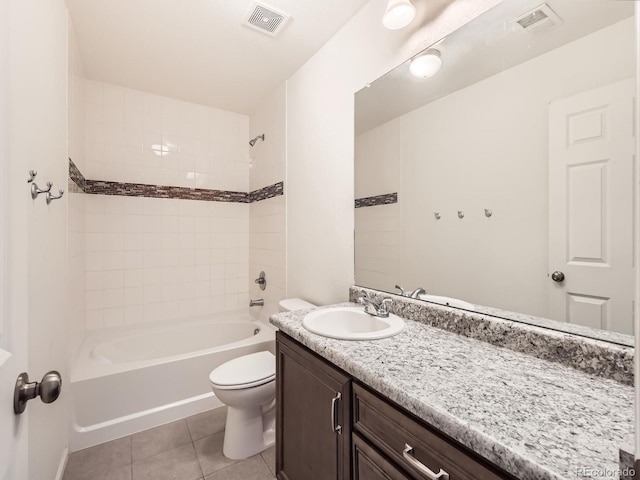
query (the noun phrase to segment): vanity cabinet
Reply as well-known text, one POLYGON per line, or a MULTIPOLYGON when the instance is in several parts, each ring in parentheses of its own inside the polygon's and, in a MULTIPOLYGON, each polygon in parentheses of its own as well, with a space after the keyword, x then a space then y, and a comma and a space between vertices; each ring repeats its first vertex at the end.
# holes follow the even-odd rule
POLYGON ((277 332, 277 388, 276 473, 279 480, 420 480, 433 479, 448 480, 517 480, 395 404, 350 377, 344 372, 283 333, 277 332))
POLYGON ((350 480, 351 435, 350 420, 351 380, 346 374, 278 331, 277 338, 276 401, 277 405, 276 420, 276 473, 279 480, 350 480))

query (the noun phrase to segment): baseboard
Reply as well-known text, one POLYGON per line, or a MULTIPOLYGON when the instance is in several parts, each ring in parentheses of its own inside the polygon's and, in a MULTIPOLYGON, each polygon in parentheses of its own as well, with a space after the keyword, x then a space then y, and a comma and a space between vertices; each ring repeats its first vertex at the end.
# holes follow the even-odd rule
POLYGON ((56 480, 62 480, 66 466, 68 458, 68 453, 69 451, 67 446, 63 451, 62 454, 59 464, 55 479, 56 480))

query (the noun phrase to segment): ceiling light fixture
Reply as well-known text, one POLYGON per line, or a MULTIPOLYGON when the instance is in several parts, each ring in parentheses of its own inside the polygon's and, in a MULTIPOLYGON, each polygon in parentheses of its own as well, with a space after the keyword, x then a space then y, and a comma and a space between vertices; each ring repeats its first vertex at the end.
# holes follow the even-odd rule
POLYGON ((418 78, 426 79, 433 76, 440 70, 442 63, 440 51, 436 50, 430 49, 412 59, 409 68, 412 75, 418 78))
POLYGON ((382 22, 385 27, 392 30, 400 29, 410 24, 416 16, 416 9, 410 0, 389 0, 382 22))

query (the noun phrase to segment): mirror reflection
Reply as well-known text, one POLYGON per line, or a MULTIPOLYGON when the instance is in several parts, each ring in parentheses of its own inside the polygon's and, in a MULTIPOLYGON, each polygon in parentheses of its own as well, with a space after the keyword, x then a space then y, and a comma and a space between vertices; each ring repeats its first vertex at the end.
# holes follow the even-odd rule
POLYGON ((355 272, 358 285, 409 296, 522 321, 538 322, 537 317, 629 335, 633 333, 634 259, 635 140, 634 135, 635 55, 634 7, 632 2, 551 0, 541 5, 538 1, 516 0, 502 3, 429 48, 428 72, 407 62, 356 94, 356 134, 355 145, 356 239, 355 272))

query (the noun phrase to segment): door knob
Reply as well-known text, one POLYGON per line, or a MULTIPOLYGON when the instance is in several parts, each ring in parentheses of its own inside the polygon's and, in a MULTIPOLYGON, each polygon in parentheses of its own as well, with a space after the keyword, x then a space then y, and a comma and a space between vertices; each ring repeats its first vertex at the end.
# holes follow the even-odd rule
POLYGON ((565 280, 565 276, 563 272, 559 271, 556 271, 551 274, 551 279, 556 282, 561 282, 565 280))
POLYGON ((43 403, 51 403, 57 399, 61 391, 62 381, 60 373, 56 371, 50 371, 44 375, 41 382, 30 382, 27 372, 21 373, 17 379, 14 392, 14 414, 22 414, 26 408, 27 401, 40 396, 43 403))

